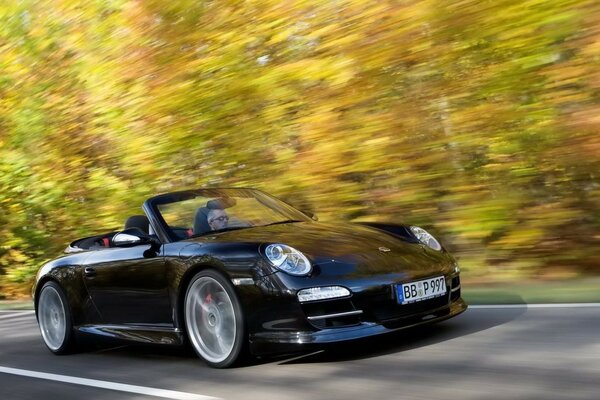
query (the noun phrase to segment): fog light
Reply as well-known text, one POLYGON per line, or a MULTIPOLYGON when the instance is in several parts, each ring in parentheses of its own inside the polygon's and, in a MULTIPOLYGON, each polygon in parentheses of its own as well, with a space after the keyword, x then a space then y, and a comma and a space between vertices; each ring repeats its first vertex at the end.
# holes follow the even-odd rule
POLYGON ((303 289, 298 292, 298 298, 300 302, 306 302, 311 301, 328 299, 335 298, 346 297, 350 295, 350 291, 344 287, 336 286, 330 286, 328 287, 319 287, 303 289))

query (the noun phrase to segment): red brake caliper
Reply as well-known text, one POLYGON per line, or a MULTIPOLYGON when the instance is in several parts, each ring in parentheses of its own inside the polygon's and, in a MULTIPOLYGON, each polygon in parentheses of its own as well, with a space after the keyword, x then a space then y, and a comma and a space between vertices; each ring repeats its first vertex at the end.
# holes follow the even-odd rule
MULTIPOLYGON (((212 301, 212 295, 210 292, 205 298, 203 302, 203 306, 206 305, 210 304, 212 301)), ((205 307, 201 307, 199 311, 204 316, 206 312, 206 311, 205 307)))

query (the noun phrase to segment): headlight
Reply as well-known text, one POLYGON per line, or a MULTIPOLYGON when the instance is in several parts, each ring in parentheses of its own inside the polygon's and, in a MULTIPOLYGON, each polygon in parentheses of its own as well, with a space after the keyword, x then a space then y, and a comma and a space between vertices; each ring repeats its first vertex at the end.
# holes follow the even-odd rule
POLYGON ((265 254, 268 260, 277 268, 291 275, 298 276, 308 275, 311 271, 312 267, 308 259, 299 251, 289 246, 282 244, 271 244, 266 247, 265 254))
POLYGON ((442 248, 441 244, 430 234, 425 230, 419 227, 411 226, 410 229, 414 235, 420 242, 437 251, 440 251, 442 248))

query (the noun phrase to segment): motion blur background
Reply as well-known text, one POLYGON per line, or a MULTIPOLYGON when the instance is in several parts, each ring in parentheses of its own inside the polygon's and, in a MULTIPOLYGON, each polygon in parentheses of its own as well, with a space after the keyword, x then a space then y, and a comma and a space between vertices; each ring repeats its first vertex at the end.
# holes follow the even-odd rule
POLYGON ((127 216, 140 213, 143 199, 162 192, 205 186, 248 186, 262 189, 326 220, 374 220, 403 222, 429 227, 459 258, 465 282, 480 283, 567 280, 600 274, 600 2, 596 0, 425 0, 421 1, 313 0, 207 1, 199 0, 1 0, 0 5, 0 297, 28 296, 33 276, 43 262, 56 256, 75 238, 121 228, 127 216))

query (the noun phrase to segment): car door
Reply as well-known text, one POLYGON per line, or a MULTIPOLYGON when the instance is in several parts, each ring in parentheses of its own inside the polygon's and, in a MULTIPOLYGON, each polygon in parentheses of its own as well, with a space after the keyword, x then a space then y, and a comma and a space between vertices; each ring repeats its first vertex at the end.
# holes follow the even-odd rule
POLYGON ((173 320, 166 276, 164 255, 149 251, 151 245, 145 244, 129 247, 116 247, 99 250, 86 259, 83 272, 85 282, 89 295, 100 313, 102 320, 94 323, 115 324, 147 324, 160 325, 164 324, 173 325, 173 320))

